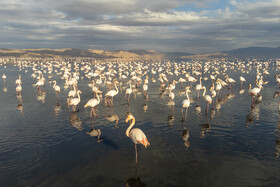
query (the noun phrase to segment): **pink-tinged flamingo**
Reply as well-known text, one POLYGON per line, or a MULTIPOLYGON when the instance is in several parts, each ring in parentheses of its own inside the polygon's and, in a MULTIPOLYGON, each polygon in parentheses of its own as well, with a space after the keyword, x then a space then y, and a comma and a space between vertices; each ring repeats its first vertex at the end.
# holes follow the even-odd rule
POLYGON ((98 99, 94 98, 89 100, 84 106, 84 108, 88 107, 92 107, 92 109, 90 113, 90 119, 93 113, 94 116, 96 116, 95 110, 94 112, 96 106, 100 103, 100 99, 98 94, 96 94, 97 98, 98 99))
POLYGON ((127 118, 126 118, 125 122, 128 123, 128 121, 132 120, 131 124, 130 125, 127 129, 126 131, 126 135, 131 138, 132 141, 134 142, 135 146, 136 160, 136 164, 137 162, 137 144, 139 144, 139 143, 145 146, 146 149, 150 144, 148 140, 147 140, 146 136, 141 129, 137 128, 131 129, 135 124, 135 119, 133 115, 132 114, 128 114, 127 118))

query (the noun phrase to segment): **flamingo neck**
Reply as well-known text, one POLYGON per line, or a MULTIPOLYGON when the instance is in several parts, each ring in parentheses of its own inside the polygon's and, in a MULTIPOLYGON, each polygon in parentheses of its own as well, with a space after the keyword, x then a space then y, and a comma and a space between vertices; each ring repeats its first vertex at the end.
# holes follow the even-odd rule
POLYGON ((186 95, 188 100, 189 100, 189 95, 187 91, 186 95))
POLYGON ((126 134, 129 138, 129 134, 131 129, 135 124, 135 119, 133 116, 132 121, 129 127, 128 127, 126 131, 126 134))
POLYGON ((56 85, 56 81, 54 81, 53 89, 56 85))
POLYGON ((78 99, 80 102, 80 92, 76 93, 78 94, 78 99))
POLYGON ((203 97, 204 97, 206 93, 206 88, 204 86, 203 90, 204 88, 203 97))
POLYGON ((202 85, 201 81, 202 77, 200 77, 200 85, 202 85))
POLYGON ((117 94, 119 90, 118 89, 116 85, 116 83, 114 84, 115 86, 117 94))

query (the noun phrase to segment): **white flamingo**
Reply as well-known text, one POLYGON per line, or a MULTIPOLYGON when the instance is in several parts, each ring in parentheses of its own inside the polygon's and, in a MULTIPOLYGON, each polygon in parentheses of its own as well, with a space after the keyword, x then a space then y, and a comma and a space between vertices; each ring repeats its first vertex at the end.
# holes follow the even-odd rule
POLYGON ((70 99, 69 104, 70 105, 74 106, 73 107, 73 111, 76 111, 76 107, 80 102, 80 94, 82 93, 79 89, 77 92, 78 97, 76 98, 74 98, 70 99))
MULTIPOLYGON (((114 85, 116 89, 117 90, 112 90, 108 91, 105 95, 105 99, 106 101, 108 97, 111 97, 112 101, 112 106, 113 104, 113 97, 117 95, 119 91, 116 85, 116 81, 114 84, 114 85)), ((109 106, 110 108, 110 103, 109 106)))
POLYGON ((131 124, 130 125, 127 129, 126 131, 126 135, 131 138, 132 141, 134 142, 135 146, 136 160, 136 164, 137 162, 137 144, 139 144, 139 143, 145 146, 146 149, 150 144, 148 140, 147 140, 146 136, 141 129, 137 128, 132 129, 132 128, 135 124, 135 119, 133 115, 131 114, 129 114, 126 119, 125 122, 128 123, 128 121, 132 120, 131 124))
POLYGON ((56 93, 56 96, 59 96, 60 90, 60 86, 56 85, 56 80, 54 80, 53 83, 54 83, 53 87, 56 93))
POLYGON ((92 107, 92 109, 90 113, 90 119, 93 113, 94 116, 96 116, 96 114, 94 110, 95 107, 100 103, 100 99, 98 94, 96 94, 97 98, 90 99, 84 106, 84 108, 88 107, 92 107))

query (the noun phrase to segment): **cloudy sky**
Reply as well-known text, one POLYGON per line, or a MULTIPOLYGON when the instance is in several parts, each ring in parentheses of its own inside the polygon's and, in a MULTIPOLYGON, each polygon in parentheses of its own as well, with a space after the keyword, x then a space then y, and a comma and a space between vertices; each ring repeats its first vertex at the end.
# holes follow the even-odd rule
POLYGON ((54 49, 65 48, 96 49, 114 50, 123 49, 137 49, 156 50, 164 52, 171 51, 199 53, 220 51, 253 46, 280 47, 280 0, 190 0, 40 0, 0 0, 0 47, 5 48, 50 48, 54 49))

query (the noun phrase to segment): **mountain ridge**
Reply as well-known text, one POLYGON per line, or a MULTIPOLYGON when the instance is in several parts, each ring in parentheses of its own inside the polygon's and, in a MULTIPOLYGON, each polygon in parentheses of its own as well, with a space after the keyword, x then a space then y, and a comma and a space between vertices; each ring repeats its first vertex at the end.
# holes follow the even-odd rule
POLYGON ((216 52, 212 53, 196 54, 185 52, 161 52, 153 50, 133 49, 135 50, 110 50, 88 49, 77 49, 73 48, 53 49, 46 48, 34 49, 18 49, 0 48, 0 57, 39 57, 43 58, 81 57, 85 57, 101 59, 114 59, 112 58, 121 59, 164 59, 168 58, 172 59, 176 58, 189 59, 200 59, 223 58, 271 58, 280 57, 280 47, 273 48, 271 47, 248 47, 246 48, 240 48, 227 51, 216 52))

